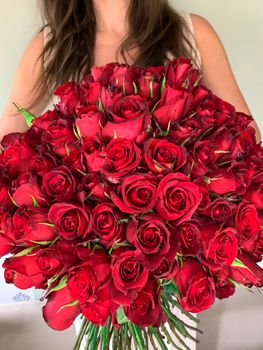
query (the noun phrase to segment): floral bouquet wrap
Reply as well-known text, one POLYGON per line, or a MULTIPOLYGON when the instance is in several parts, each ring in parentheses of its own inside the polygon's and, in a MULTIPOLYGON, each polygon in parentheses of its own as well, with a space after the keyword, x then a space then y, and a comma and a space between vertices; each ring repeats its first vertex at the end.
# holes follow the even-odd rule
POLYGON ((4 264, 6 283, 12 283, 23 290, 32 287, 43 289, 43 317, 49 326, 59 331, 69 327, 79 314, 82 319, 82 325, 74 349, 79 350, 84 341, 86 349, 158 349, 168 349, 169 344, 175 349, 190 349, 185 341, 192 327, 174 312, 177 308, 191 320, 193 315, 211 307, 217 298, 221 299, 233 295, 237 285, 262 287, 263 283, 263 269, 257 264, 262 260, 263 246, 263 148, 256 142, 254 129, 249 125, 253 117, 237 111, 235 107, 216 96, 202 84, 202 76, 190 60, 182 57, 167 62, 164 66, 142 68, 113 63, 91 69, 91 73, 79 83, 71 81, 59 86, 54 94, 59 98, 53 109, 36 118, 28 111, 17 106, 25 117, 30 128, 24 133, 13 133, 5 136, 2 141, 3 152, 0 157, 0 256, 10 253, 4 264))

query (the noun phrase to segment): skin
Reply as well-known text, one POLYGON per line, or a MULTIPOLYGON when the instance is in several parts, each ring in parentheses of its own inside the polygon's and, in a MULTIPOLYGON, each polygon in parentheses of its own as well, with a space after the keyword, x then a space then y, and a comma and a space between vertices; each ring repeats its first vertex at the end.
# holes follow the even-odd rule
MULTIPOLYGON (((204 18, 195 14, 191 14, 197 45, 201 55, 203 80, 206 86, 221 98, 234 105, 238 111, 251 114, 247 104, 239 88, 230 65, 228 58, 223 45, 220 39, 211 24, 204 18)), ((20 60, 10 94, 1 116, 0 139, 8 132, 24 131, 28 128, 23 117, 17 112, 12 103, 14 100, 22 106, 26 106, 32 97, 31 91, 37 78, 43 72, 43 67, 41 62, 35 63, 43 48, 44 37, 43 32, 36 35, 29 44, 26 49, 20 60)), ((93 0, 97 22, 97 32, 95 46, 95 65, 100 66, 110 62, 116 61, 115 54, 120 43, 127 30, 127 24, 125 21, 125 16, 130 0, 93 0)), ((44 95, 43 102, 30 111, 36 115, 40 115, 48 104, 47 98, 44 95)), ((260 133, 257 124, 253 121, 251 125, 255 128, 258 142, 260 139, 260 133)), ((130 52, 130 60, 129 64, 132 63, 132 57, 137 52, 130 52)), ((120 63, 125 62, 120 59, 120 63)))

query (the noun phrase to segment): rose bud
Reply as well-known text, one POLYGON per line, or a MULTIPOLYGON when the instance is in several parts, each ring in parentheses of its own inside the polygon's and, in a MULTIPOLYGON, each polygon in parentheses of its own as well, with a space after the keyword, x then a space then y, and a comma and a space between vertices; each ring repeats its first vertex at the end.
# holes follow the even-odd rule
POLYGON ((66 201, 69 202, 75 199, 76 184, 76 180, 73 175, 69 168, 62 166, 59 167, 54 169, 46 173, 43 178, 42 187, 44 192, 49 196, 52 201, 57 202, 62 202, 66 201))
POLYGON ((108 249, 113 245, 115 241, 123 241, 124 239, 126 226, 125 223, 119 223, 120 220, 124 218, 122 213, 112 204, 101 203, 96 206, 91 212, 93 219, 93 229, 96 234, 99 238, 99 242, 103 245, 108 249))
POLYGON ((144 149, 144 158, 149 168, 155 173, 167 173, 174 172, 183 166, 186 162, 186 152, 184 148, 176 145, 166 140, 162 139, 151 139, 145 142, 144 149))
POLYGON ((201 264, 197 260, 189 258, 185 260, 184 259, 182 267, 174 279, 180 294, 180 303, 185 311, 198 313, 202 311, 211 307, 215 300, 215 285, 212 277, 207 276, 203 269, 201 264))
POLYGON ((170 260, 165 259, 167 258, 163 258, 161 262, 158 266, 154 271, 152 271, 153 276, 158 279, 164 279, 168 280, 173 278, 177 274, 179 270, 179 266, 176 259, 170 260))
POLYGON ((92 136, 96 136, 101 135, 101 132, 106 123, 104 114, 102 113, 96 105, 92 105, 84 106, 80 106, 76 108, 76 113, 78 118, 76 119, 75 124, 77 127, 79 131, 81 138, 85 139, 92 136))
POLYGON ((130 220, 127 228, 126 237, 129 242, 136 248, 136 254, 135 256, 147 269, 152 270, 156 269, 164 258, 171 260, 175 259, 176 254, 177 250, 177 243, 175 237, 171 233, 165 223, 161 218, 156 215, 146 214, 143 218, 139 220, 135 219, 130 220))
POLYGON ((154 178, 150 176, 146 175, 141 175, 130 175, 124 178, 122 184, 118 186, 117 193, 111 191, 110 194, 111 198, 114 203, 121 211, 126 213, 133 214, 145 212, 151 210, 155 206, 157 199, 157 184, 154 178))
POLYGON ((43 318, 44 318, 49 327, 53 328, 53 329, 61 331, 66 329, 70 327, 76 318, 80 313, 79 303, 73 304, 74 300, 75 301, 72 297, 69 291, 67 285, 57 291, 52 292, 48 295, 48 299, 46 305, 42 307, 43 318))
POLYGON ((93 223, 91 215, 89 211, 86 211, 80 207, 69 203, 57 203, 52 205, 50 209, 48 214, 48 218, 49 222, 54 223, 55 227, 58 232, 60 236, 67 240, 81 239, 85 239, 91 235, 92 231, 92 225, 93 223))
POLYGON ((201 251, 200 234, 200 229, 199 222, 194 220, 184 222, 178 226, 176 226, 175 231, 176 237, 178 238, 180 249, 183 255, 194 255, 198 256, 199 255, 201 251))
POLYGON ((207 265, 211 270, 218 270, 227 265, 231 265, 236 257, 238 250, 238 243, 236 235, 237 233, 235 229, 231 227, 229 227, 222 229, 216 225, 205 221, 200 223, 201 230, 201 234, 202 254, 203 264, 207 265))
POLYGON ((257 239, 259 234, 260 226, 257 210, 254 204, 251 204, 246 202, 242 202, 238 204, 235 220, 236 225, 239 233, 241 237, 240 247, 244 250, 251 253, 254 252, 256 239, 257 239))
POLYGON ((110 182, 112 177, 113 180, 121 177, 132 172, 140 163, 142 158, 141 154, 142 152, 140 148, 132 141, 125 139, 121 139, 112 139, 108 145, 105 151, 105 160, 102 166, 101 170, 103 175, 107 177, 110 182))
POLYGON ((128 319, 135 324, 140 327, 144 327, 153 326, 158 327, 167 320, 161 308, 160 303, 159 296, 160 292, 156 292, 159 290, 157 281, 151 280, 153 281, 148 282, 144 289, 138 292, 137 298, 133 300, 129 306, 124 306, 124 311, 128 319))
POLYGON ((180 57, 180 58, 169 61, 165 67, 165 74, 167 83, 175 84, 176 86, 181 87, 189 88, 191 89, 200 78, 200 74, 198 70, 194 67, 190 59, 182 57, 180 57))
POLYGON ((95 302, 98 298, 98 293, 103 293, 103 295, 106 295, 108 287, 111 282, 111 267, 109 257, 104 250, 95 250, 94 252, 90 249, 86 249, 86 259, 79 265, 72 267, 69 271, 67 281, 67 285, 69 289, 71 295, 74 300, 78 300, 80 303, 95 302))
POLYGON ((229 267, 225 267, 225 268, 213 272, 213 274, 216 286, 216 297, 219 299, 227 298, 231 296, 235 293, 235 286, 229 279, 230 275, 230 271, 229 267))
POLYGON ((42 274, 38 266, 36 260, 36 256, 34 255, 37 251, 36 249, 31 251, 30 255, 19 256, 19 257, 14 256, 10 258, 6 258, 2 266, 5 270, 4 275, 6 283, 10 284, 14 284, 18 288, 23 289, 27 289, 33 287, 41 289, 45 289, 47 287, 46 282, 47 284, 47 279, 42 274))
POLYGON ((96 136, 89 136, 91 137, 87 137, 82 146, 82 150, 81 154, 82 162, 84 166, 84 168, 90 172, 99 172, 101 169, 104 162, 104 160, 105 156, 101 155, 103 146, 102 144, 102 140, 101 140, 96 136))
POLYGON ((180 224, 182 222, 191 218, 198 206, 201 201, 202 197, 200 192, 198 186, 191 182, 189 178, 185 175, 181 173, 171 173, 163 178, 160 182, 158 188, 157 192, 158 200, 155 208, 159 215, 161 215, 165 220, 169 220, 176 221, 176 224, 180 224))
POLYGON ((98 173, 91 172, 83 177, 81 181, 81 186, 78 186, 78 194, 77 196, 79 201, 82 203, 87 199, 93 200, 101 202, 106 202, 110 200, 105 196, 105 192, 109 194, 109 186, 104 180, 100 174, 98 173))

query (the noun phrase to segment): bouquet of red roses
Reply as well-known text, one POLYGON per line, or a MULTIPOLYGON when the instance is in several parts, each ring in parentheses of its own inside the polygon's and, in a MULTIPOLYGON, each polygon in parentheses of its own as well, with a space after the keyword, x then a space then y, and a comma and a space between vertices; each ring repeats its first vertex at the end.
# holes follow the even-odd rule
POLYGON ((74 349, 79 349, 85 335, 88 349, 108 349, 111 342, 113 349, 130 349, 132 340, 136 349, 147 349, 150 342, 155 350, 157 343, 164 350, 170 342, 175 348, 188 348, 183 338, 191 337, 189 325, 181 320, 173 311, 176 307, 193 319, 189 312, 198 313, 212 306, 216 297, 222 299, 234 294, 236 285, 261 287, 263 283, 263 270, 257 264, 263 257, 263 190, 263 148, 256 142, 254 129, 249 125, 253 117, 235 110, 234 106, 222 100, 203 85, 200 73, 187 58, 179 58, 168 62, 165 66, 140 68, 115 63, 93 68, 80 84, 72 81, 60 86, 55 93, 60 101, 37 119, 27 111, 19 107, 30 127, 27 132, 6 135, 2 141, 3 152, 0 156, 0 255, 13 254, 4 263, 6 281, 22 289, 33 287, 43 289, 47 302, 43 309, 43 316, 50 327, 59 330, 69 327, 78 315, 82 313, 83 323, 74 349), (171 338, 171 331, 177 338, 181 347, 171 338))

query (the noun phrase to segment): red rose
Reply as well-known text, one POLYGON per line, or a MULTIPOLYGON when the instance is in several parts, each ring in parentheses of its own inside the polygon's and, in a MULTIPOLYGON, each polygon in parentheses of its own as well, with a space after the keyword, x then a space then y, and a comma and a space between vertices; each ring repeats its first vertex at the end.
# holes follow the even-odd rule
POLYGON ((128 319, 135 324, 140 327, 144 327, 153 326, 158 327, 167 320, 161 308, 159 297, 160 292, 156 292, 159 290, 157 281, 151 281, 145 286, 143 290, 139 291, 137 297, 131 302, 130 306, 125 306, 124 311, 128 319))
POLYGON ((149 69, 141 73, 140 77, 138 80, 138 85, 139 95, 146 99, 150 110, 151 109, 152 109, 155 103, 159 100, 160 96, 161 89, 160 82, 162 75, 163 71, 163 67, 148 67, 151 68, 156 68, 155 70, 151 70, 149 69))
POLYGON ((246 199, 249 201, 254 203, 257 209, 263 209, 263 172, 261 171, 260 173, 252 177, 252 181, 251 184, 247 190, 247 191, 244 197, 246 199))
POLYGON ((36 175, 42 176, 47 172, 54 168, 55 166, 54 162, 50 159, 42 155, 37 155, 33 157, 32 157, 29 164, 29 170, 33 173, 38 174, 36 175))
POLYGON ((60 99, 59 103, 57 105, 60 110, 61 110, 63 114, 70 115, 74 115, 75 113, 75 108, 79 101, 79 87, 78 85, 75 81, 71 81, 61 85, 55 90, 54 95, 58 96, 60 99))
POLYGON ((135 258, 136 252, 132 250, 123 251, 118 249, 115 254, 112 258, 112 274, 114 285, 117 290, 116 294, 114 290, 112 291, 114 300, 123 304, 130 304, 131 300, 137 296, 137 292, 143 289, 147 282, 149 273, 147 269, 138 261, 135 258), (121 300, 118 299, 118 293, 121 294, 121 300))
POLYGON ((68 203, 55 203, 50 209, 48 215, 48 220, 54 224, 57 230, 59 235, 68 240, 80 239, 84 239, 90 236, 92 232, 92 218, 90 212, 83 209, 75 205, 68 203))
POLYGON ((182 57, 180 57, 177 59, 169 60, 165 67, 165 74, 167 83, 172 84, 174 84, 179 87, 192 88, 197 81, 201 78, 199 71, 195 68, 194 68, 193 64, 190 59, 182 57))
POLYGON ((136 92, 134 88, 134 83, 135 85, 138 78, 138 68, 133 67, 129 67, 131 66, 125 64, 121 64, 114 67, 114 69, 109 79, 109 83, 111 87, 115 87, 120 91, 121 91, 126 95, 132 95, 136 92))
POLYGON ((69 291, 66 285, 65 287, 49 294, 48 299, 46 305, 42 307, 43 318, 44 318, 49 327, 53 328, 53 329, 61 331, 66 329, 71 326, 77 316, 79 315, 80 311, 79 304, 74 304, 68 307, 68 304, 71 304, 74 300, 69 292, 69 291))
POLYGON ((118 186, 118 193, 111 191, 110 194, 112 200, 115 204, 121 211, 126 213, 133 214, 145 212, 151 210, 155 206, 157 199, 157 184, 153 178, 149 176, 145 175, 141 175, 131 175, 124 178, 122 184, 118 186))
POLYGON ((145 143, 144 148, 144 158, 149 168, 155 173, 167 173, 178 170, 180 168, 186 163, 186 152, 184 148, 176 145, 164 139, 150 139, 145 143))
POLYGON ((136 253, 135 257, 149 270, 153 270, 157 268, 165 256, 169 260, 175 259, 176 251, 177 253, 176 240, 174 236, 173 236, 163 220, 156 215, 147 214, 140 220, 132 219, 129 223, 127 228, 126 237, 129 242, 136 248, 136 253))
POLYGON ((103 163, 102 168, 102 173, 107 176, 108 179, 113 178, 118 178, 122 176, 131 172, 138 166, 142 158, 141 153, 141 149, 132 141, 125 139, 112 139, 106 148, 104 165, 103 163))
POLYGON ((112 76, 114 69, 121 66, 121 64, 115 63, 109 63, 102 66, 93 66, 91 69, 91 78, 95 79, 94 80, 94 81, 99 82, 102 86, 106 86, 109 85, 109 81, 111 76, 112 76))
POLYGON ((220 198, 216 198, 207 209, 202 211, 202 215, 206 215, 212 219, 214 221, 221 223, 223 223, 230 219, 235 213, 236 209, 236 205, 226 200, 220 198))
POLYGON ((69 274, 67 280, 67 285, 69 289, 71 295, 74 300, 78 300, 80 303, 93 302, 98 299, 98 293, 102 293, 101 299, 103 299, 103 295, 108 292, 107 291, 108 286, 111 281, 111 270, 110 261, 108 256, 104 250, 97 250, 94 252, 90 249, 86 248, 86 259, 79 265, 73 267, 69 270, 69 274))
POLYGON ((16 205, 20 206, 24 205, 30 207, 34 205, 45 206, 48 204, 43 193, 42 192, 39 186, 39 182, 37 176, 29 172, 22 172, 18 178, 12 182, 12 190, 11 194, 12 198, 16 205))
POLYGON ((202 197, 199 191, 198 186, 191 182, 189 178, 185 175, 180 173, 173 173, 166 176, 160 181, 157 192, 158 200, 156 206, 156 211, 166 220, 172 220, 179 224, 184 221, 190 219, 201 201, 202 197))
POLYGON ((115 206, 111 204, 101 203, 96 206, 92 211, 92 215, 94 223, 93 225, 93 229, 99 238, 99 242, 102 244, 108 249, 113 245, 115 241, 122 240, 124 239, 125 227, 125 223, 119 223, 118 221, 123 218, 122 214, 115 206))
POLYGON ((43 176, 43 180, 42 185, 43 189, 52 201, 59 202, 70 201, 74 200, 75 196, 76 186, 76 181, 70 169, 62 165, 62 166, 54 169, 48 172, 43 176))
POLYGON ((253 256, 254 260, 258 262, 262 261, 263 255, 263 230, 262 228, 259 232, 258 238, 257 239, 255 243, 255 248, 252 254, 253 254, 253 256))
POLYGON ((172 260, 168 260, 165 258, 163 258, 161 262, 157 268, 153 271, 152 272, 153 276, 158 279, 164 279, 168 280, 173 278, 178 272, 179 270, 179 266, 176 259, 172 260))
POLYGON ((237 257, 241 262, 244 266, 231 266, 230 269, 230 277, 235 281, 249 287, 255 286, 259 288, 263 286, 263 270, 255 261, 251 255, 245 252, 241 252, 243 253, 239 253, 237 257))
POLYGON ((235 286, 229 279, 230 275, 230 271, 228 267, 213 272, 214 277, 216 286, 216 297, 219 299, 227 298, 234 294, 235 292, 235 286))
POLYGON ((105 195, 105 193, 109 193, 108 185, 98 173, 91 172, 83 177, 81 182, 81 186, 78 187, 78 200, 83 203, 87 198, 91 200, 97 200, 105 202, 109 201, 109 200, 105 195))
POLYGON ((244 202, 240 202, 238 206, 236 215, 235 220, 238 231, 240 233, 241 237, 240 247, 246 251, 252 253, 255 248, 255 242, 258 236, 260 228, 259 220, 257 210, 254 204, 244 202))
POLYGON ((102 102, 104 107, 107 112, 109 120, 106 125, 102 131, 102 135, 107 139, 116 137, 121 138, 125 138, 129 140, 135 140, 145 131, 147 127, 150 122, 150 115, 147 104, 146 100, 138 95, 123 96, 123 94, 115 94, 112 98, 106 90, 103 96, 102 94, 102 102))
POLYGON ((80 85, 80 91, 81 105, 92 105, 96 104, 98 100, 101 93, 102 85, 98 82, 93 80, 93 78, 88 75, 83 79, 83 80, 80 85))
POLYGON ((184 256, 185 255, 196 255, 198 256, 201 250, 200 237, 200 229, 199 222, 194 220, 190 220, 190 221, 183 222, 183 223, 176 227, 175 231, 176 235, 178 238, 180 249, 184 256))
POLYGON ((192 170, 191 175, 195 177, 205 175, 207 172, 209 168, 213 168, 216 161, 216 150, 214 144, 209 140, 205 140, 203 141, 199 141, 195 143, 193 151, 193 157, 194 165, 192 170))
POLYGON ((12 220, 10 216, 5 212, 1 210, 0 211, 0 257, 1 257, 9 253, 13 250, 14 246, 14 242, 9 238, 7 233, 10 229, 11 226, 12 228, 12 220))
POLYGON ((203 258, 203 263, 213 270, 217 270, 221 269, 224 265, 231 265, 237 255, 238 249, 238 243, 236 235, 236 231, 233 227, 228 227, 221 230, 218 226, 205 221, 200 223, 201 231, 201 238, 203 258))
POLYGON ((96 105, 89 105, 87 106, 80 106, 76 108, 76 113, 78 118, 76 119, 75 124, 77 127, 82 138, 86 139, 88 137, 96 135, 96 136, 101 135, 101 131, 102 129, 105 125, 105 119, 104 114, 100 111, 96 105))
POLYGON ((4 275, 6 283, 13 284, 18 288, 23 289, 27 289, 33 287, 41 289, 45 289, 47 287, 46 282, 47 282, 46 277, 43 276, 36 262, 36 258, 34 254, 38 250, 33 250, 30 254, 25 256, 6 258, 2 266, 5 270, 4 275))
POLYGON ((192 96, 189 92, 174 88, 166 85, 163 93, 159 103, 156 108, 153 112, 153 116, 154 120, 158 123, 159 127, 165 132, 168 128, 169 124, 174 124, 172 123, 181 119, 190 111, 191 107, 192 100, 192 96))
POLYGON ((82 151, 81 155, 82 159, 82 163, 84 164, 84 168, 88 170, 88 171, 97 172, 101 170, 102 164, 103 166, 105 156, 101 154, 102 148, 103 146, 101 140, 96 136, 89 136, 91 137, 87 137, 82 146, 82 151))
POLYGON ((201 264, 195 259, 187 258, 189 259, 184 260, 181 268, 175 278, 175 283, 179 291, 180 295, 180 302, 185 311, 198 313, 202 311, 211 307, 215 300, 215 286, 214 282, 212 278, 207 276, 204 271, 201 264))
POLYGON ((0 177, 0 208, 5 208, 13 206, 12 202, 8 193, 9 191, 9 185, 3 181, 2 181, 0 177))
POLYGON ((27 208, 24 206, 20 206, 22 207, 18 208, 12 218, 13 226, 9 233, 13 236, 9 237, 18 244, 25 243, 28 245, 33 245, 37 242, 41 242, 52 241, 56 236, 55 229, 49 224, 48 219, 48 208, 43 208, 33 207, 27 208))

